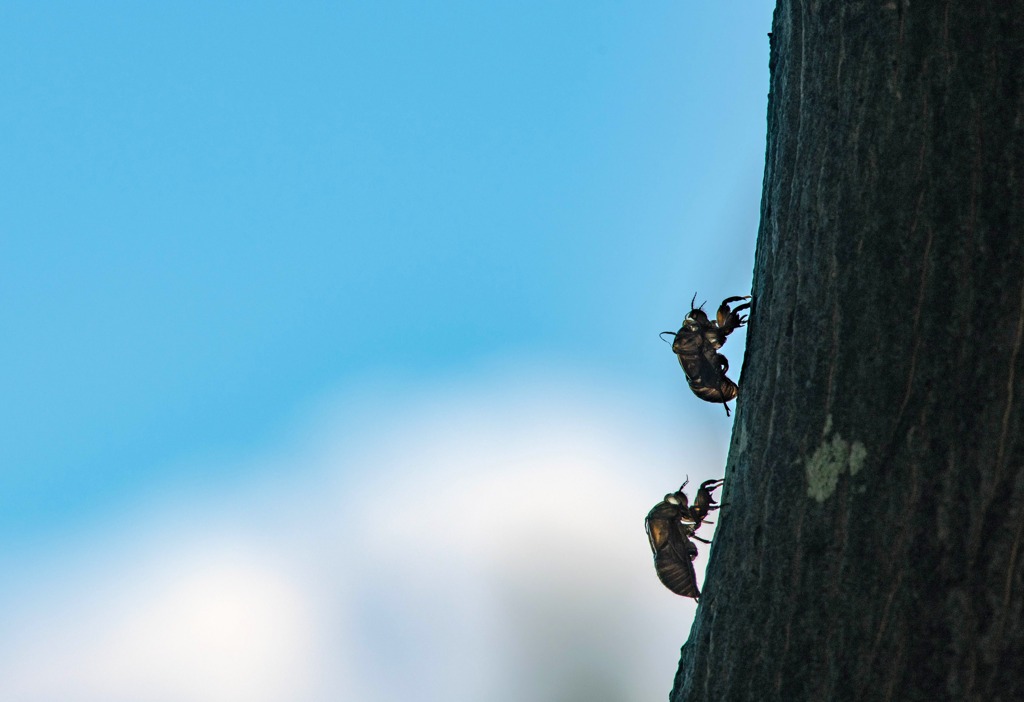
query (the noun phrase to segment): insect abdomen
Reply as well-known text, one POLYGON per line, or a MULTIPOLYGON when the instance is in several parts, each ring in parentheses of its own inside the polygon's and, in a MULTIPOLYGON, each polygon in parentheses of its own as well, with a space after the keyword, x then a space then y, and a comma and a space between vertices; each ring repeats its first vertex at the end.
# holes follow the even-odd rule
POLYGON ((693 393, 703 400, 715 403, 723 403, 731 401, 737 397, 738 393, 738 388, 736 384, 723 376, 714 387, 702 384, 699 380, 693 381, 688 379, 688 383, 693 393))
POLYGON ((683 596, 695 598, 699 597, 699 590, 696 583, 696 574, 691 561, 678 559, 670 552, 659 555, 655 563, 657 575, 663 584, 674 593, 683 596))

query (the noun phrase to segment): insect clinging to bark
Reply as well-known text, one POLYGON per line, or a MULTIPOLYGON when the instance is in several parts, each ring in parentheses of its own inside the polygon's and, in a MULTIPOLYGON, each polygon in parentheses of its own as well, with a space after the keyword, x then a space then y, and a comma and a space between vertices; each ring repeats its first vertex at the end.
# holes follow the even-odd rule
POLYGON ((692 506, 683 490, 688 483, 687 479, 676 493, 669 494, 649 512, 645 521, 645 526, 654 558, 656 573, 663 584, 674 593, 696 599, 700 596, 693 564, 698 552, 692 539, 706 543, 711 542, 696 535, 696 531, 706 520, 708 513, 720 507, 711 493, 723 485, 723 479, 705 481, 699 487, 692 506))
MULTIPOLYGON (((747 317, 738 313, 751 307, 751 303, 740 304, 735 310, 730 308, 730 303, 750 299, 750 296, 737 296, 726 298, 719 307, 715 319, 711 320, 703 310, 703 305, 695 307, 696 294, 691 302, 691 308, 679 330, 675 332, 672 347, 677 356, 690 388, 697 397, 709 402, 722 403, 728 416, 732 413, 727 403, 737 397, 738 389, 737 384, 726 376, 729 366, 727 358, 718 352, 730 334, 745 323, 747 317)), ((668 330, 661 335, 674 333, 668 330)))

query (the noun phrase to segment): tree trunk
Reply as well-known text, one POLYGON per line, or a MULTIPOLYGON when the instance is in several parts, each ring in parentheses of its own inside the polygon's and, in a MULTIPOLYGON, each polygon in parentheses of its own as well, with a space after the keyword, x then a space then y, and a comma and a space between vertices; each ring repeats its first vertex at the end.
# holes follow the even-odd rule
POLYGON ((1024 332, 1024 0, 981 0, 969 3, 779 0, 773 24, 766 169, 746 353, 720 517, 697 616, 683 652, 671 700, 1024 700, 1024 371, 1021 351, 1024 332))

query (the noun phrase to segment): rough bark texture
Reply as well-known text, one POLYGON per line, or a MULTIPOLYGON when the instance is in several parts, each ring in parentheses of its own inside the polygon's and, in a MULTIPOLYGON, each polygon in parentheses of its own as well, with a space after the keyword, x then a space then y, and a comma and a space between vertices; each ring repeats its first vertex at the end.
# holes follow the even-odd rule
POLYGON ((1024 364, 1024 0, 980 0, 969 3, 780 0, 773 24, 766 171, 747 346, 720 519, 697 616, 683 653, 671 700, 1024 700, 1024 364))

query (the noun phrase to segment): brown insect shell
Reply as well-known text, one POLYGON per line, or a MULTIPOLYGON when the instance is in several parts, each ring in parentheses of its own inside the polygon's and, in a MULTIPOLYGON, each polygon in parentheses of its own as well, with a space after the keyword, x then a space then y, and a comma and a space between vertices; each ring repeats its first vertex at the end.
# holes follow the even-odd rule
POLYGON ((681 506, 677 503, 673 504, 670 498, 675 498, 675 495, 665 495, 664 500, 656 505, 651 510, 647 516, 645 523, 652 551, 656 554, 670 538, 674 523, 679 521, 681 514, 681 506))
POLYGON ((697 547, 688 538, 693 532, 693 525, 681 522, 688 507, 677 502, 680 496, 685 500, 686 496, 681 493, 666 495, 666 499, 655 506, 648 514, 645 524, 653 554, 656 573, 659 579, 670 591, 682 596, 698 598, 700 594, 692 562, 697 554, 697 547))
POLYGON ((679 356, 696 356, 700 355, 704 344, 704 339, 700 330, 690 330, 685 326, 677 332, 673 342, 672 348, 673 352, 679 356))

